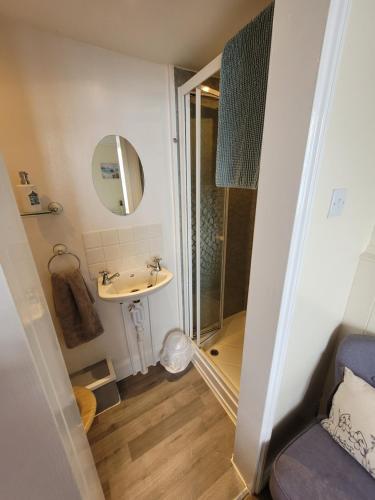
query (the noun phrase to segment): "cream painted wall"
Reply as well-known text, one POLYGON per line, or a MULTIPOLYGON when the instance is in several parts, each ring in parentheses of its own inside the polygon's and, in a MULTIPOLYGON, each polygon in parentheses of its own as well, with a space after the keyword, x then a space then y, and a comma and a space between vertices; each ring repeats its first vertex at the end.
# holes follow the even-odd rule
MULTIPOLYGON (((176 264, 170 153, 168 78, 167 66, 147 62, 57 36, 34 30, 3 20, 0 27, 0 97, 1 101, 0 126, 0 150, 4 155, 13 185, 17 183, 17 171, 22 169, 30 172, 32 180, 38 185, 44 202, 48 199, 59 201, 64 207, 64 213, 57 217, 48 216, 25 219, 24 223, 52 315, 53 311, 49 276, 46 266, 54 243, 62 242, 79 255, 83 263, 83 275, 88 279, 81 234, 87 231, 147 224, 163 224, 164 265, 174 272, 176 264), (144 168, 145 180, 144 198, 136 212, 128 217, 116 216, 104 208, 98 200, 91 178, 91 159, 96 144, 103 136, 116 133, 126 137, 136 148, 144 168)), ((124 339, 120 305, 96 300, 96 305, 105 327, 105 333, 96 340, 72 350, 62 349, 69 371, 74 371, 107 355, 113 359, 118 378, 130 374, 129 359, 124 339)), ((152 321, 152 333, 159 350, 165 333, 179 324, 176 279, 170 285, 150 298, 150 310, 152 321)))
POLYGON ((373 21, 375 14, 375 4, 370 0, 353 0, 329 123, 314 203, 311 223, 306 241, 296 306, 277 408, 276 424, 303 402, 300 412, 309 415, 315 411, 314 399, 321 391, 321 384, 325 376, 325 372, 314 373, 319 364, 333 334, 342 322, 347 301, 360 255, 368 244, 375 219, 375 198, 374 194, 375 178, 374 160, 375 156, 375 120, 374 116, 375 96, 373 85, 375 78, 375 67, 372 62, 375 49, 375 41, 373 35, 373 21), (332 189, 340 187, 347 188, 347 202, 341 217, 327 218, 332 189), (316 387, 309 387, 313 379, 316 387))
POLYGON ((347 332, 362 333, 375 333, 375 231, 373 231, 372 237, 369 245, 364 253, 360 257, 345 310, 343 325, 343 329, 347 332))

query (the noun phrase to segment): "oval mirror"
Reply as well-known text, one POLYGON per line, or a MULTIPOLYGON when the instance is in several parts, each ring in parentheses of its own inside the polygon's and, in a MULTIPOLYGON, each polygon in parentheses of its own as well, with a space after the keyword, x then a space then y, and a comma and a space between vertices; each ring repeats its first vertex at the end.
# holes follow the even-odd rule
POLYGON ((92 170, 93 182, 97 193, 103 205, 113 213, 119 215, 128 215, 135 211, 142 199, 144 190, 144 177, 142 165, 135 149, 125 138, 118 135, 107 135, 98 143, 95 149, 92 162, 92 170))

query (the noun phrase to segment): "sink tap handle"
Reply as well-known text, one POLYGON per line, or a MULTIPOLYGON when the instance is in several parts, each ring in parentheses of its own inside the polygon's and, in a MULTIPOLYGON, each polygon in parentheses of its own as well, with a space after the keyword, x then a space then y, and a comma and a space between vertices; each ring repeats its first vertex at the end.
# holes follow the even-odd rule
POLYGON ((155 272, 160 272, 162 269, 160 263, 160 261, 163 259, 160 257, 156 256, 154 257, 153 258, 153 264, 148 264, 147 267, 151 269, 151 274, 153 274, 155 272))
POLYGON ((109 276, 109 271, 104 270, 99 272, 99 274, 103 276, 102 281, 102 285, 108 285, 110 284, 112 279, 116 277, 120 277, 120 273, 116 273, 111 276, 109 276))
POLYGON ((108 284, 109 280, 109 272, 105 270, 101 271, 100 270, 99 275, 103 276, 102 277, 102 285, 104 285, 108 284))

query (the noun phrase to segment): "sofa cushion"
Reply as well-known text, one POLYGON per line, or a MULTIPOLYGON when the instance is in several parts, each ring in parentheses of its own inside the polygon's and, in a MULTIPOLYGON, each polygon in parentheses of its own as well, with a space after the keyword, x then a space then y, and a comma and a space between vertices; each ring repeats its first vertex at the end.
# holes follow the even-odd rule
POLYGON ((345 368, 344 380, 340 385, 333 399, 329 417, 321 422, 322 427, 331 435, 334 440, 354 458, 375 478, 375 388, 370 385, 365 381, 358 377, 349 369, 345 368))
POLYGON ((287 446, 274 462, 270 483, 273 500, 373 500, 375 496, 375 480, 344 450, 340 447, 322 427, 319 423, 315 423, 287 446))

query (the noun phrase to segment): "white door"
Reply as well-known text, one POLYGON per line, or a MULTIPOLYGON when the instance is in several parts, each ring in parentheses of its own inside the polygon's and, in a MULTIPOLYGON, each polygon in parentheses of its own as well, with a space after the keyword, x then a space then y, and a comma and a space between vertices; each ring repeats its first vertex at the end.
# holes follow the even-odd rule
POLYGON ((53 499, 60 500, 100 500, 104 498, 89 445, 82 425, 67 372, 21 219, 15 201, 4 163, 0 157, 0 322, 1 326, 0 343, 0 371, 1 375, 0 394, 2 405, 0 413, 1 443, 4 460, 0 469, 0 497, 34 500, 53 499))

